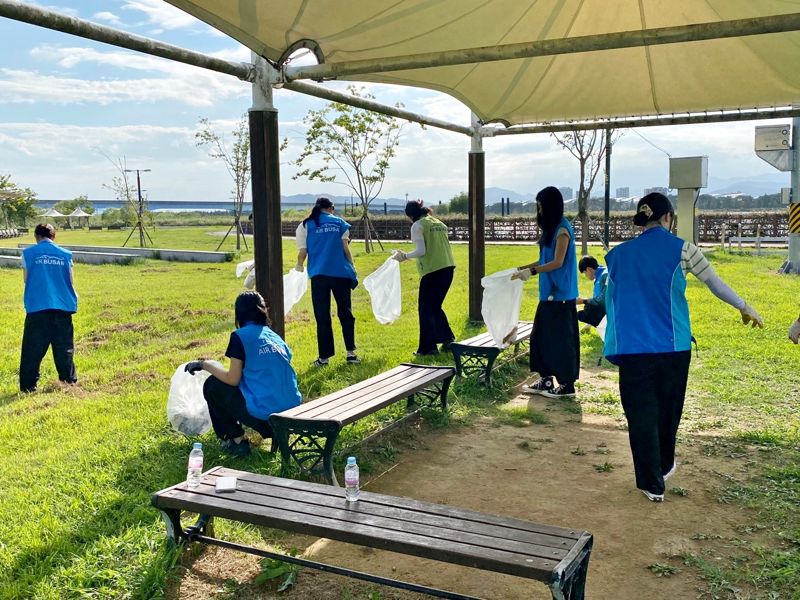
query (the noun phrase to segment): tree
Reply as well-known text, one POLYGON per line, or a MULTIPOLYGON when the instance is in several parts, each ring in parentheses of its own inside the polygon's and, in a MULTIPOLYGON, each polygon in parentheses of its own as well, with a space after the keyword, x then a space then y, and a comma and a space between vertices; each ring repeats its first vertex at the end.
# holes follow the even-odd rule
POLYGON ((0 211, 2 211, 6 229, 15 224, 25 227, 29 218, 33 218, 37 216, 37 212, 34 205, 36 197, 36 193, 29 188, 21 188, 12 181, 10 175, 0 175, 0 211))
POLYGON ((233 138, 232 144, 228 145, 223 134, 219 134, 211 126, 208 119, 204 118, 200 120, 200 129, 195 135, 195 143, 198 148, 207 148, 208 157, 221 159, 234 182, 234 186, 231 192, 234 203, 234 222, 219 245, 217 251, 221 247, 230 232, 236 228, 236 249, 241 250, 240 240, 244 240, 247 248, 246 240, 240 222, 243 209, 246 191, 251 179, 249 126, 247 116, 243 114, 231 134, 233 138))
POLYGON ((448 209, 450 214, 467 214, 469 202, 468 196, 466 192, 460 192, 460 193, 452 197, 449 202, 449 207, 448 209))
MULTIPOLYGON (((395 156, 401 132, 404 124, 392 117, 332 101, 320 110, 310 110, 302 121, 307 127, 305 146, 301 154, 293 164, 301 169, 292 179, 306 178, 312 181, 340 183, 350 188, 359 199, 362 212, 361 223, 367 253, 372 251, 372 238, 378 238, 369 217, 369 204, 380 194, 391 160, 395 156)), ((355 97, 373 100, 374 96, 350 85, 347 91, 355 97)))
MULTIPOLYGON (((604 129, 551 134, 559 146, 565 149, 577 159, 579 163, 578 218, 581 223, 581 243, 582 255, 588 255, 589 224, 588 205, 590 194, 596 178, 605 159, 606 149, 604 129)), ((612 144, 620 135, 614 135, 613 129, 608 131, 612 138, 612 144)))

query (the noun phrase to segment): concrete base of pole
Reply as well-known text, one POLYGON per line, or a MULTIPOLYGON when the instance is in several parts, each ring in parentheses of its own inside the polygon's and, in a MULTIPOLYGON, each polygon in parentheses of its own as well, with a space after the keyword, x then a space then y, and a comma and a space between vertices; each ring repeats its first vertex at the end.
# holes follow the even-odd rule
POLYGON ((800 275, 800 233, 789 233, 789 243, 788 256, 787 260, 781 268, 779 272, 786 274, 791 274, 800 275))

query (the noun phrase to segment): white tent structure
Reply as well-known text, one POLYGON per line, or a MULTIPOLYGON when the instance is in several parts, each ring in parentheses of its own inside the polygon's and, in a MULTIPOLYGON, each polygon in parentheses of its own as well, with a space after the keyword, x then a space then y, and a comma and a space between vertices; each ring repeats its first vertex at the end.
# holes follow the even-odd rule
POLYGON ((88 226, 88 219, 91 215, 80 208, 78 205, 73 211, 66 216, 69 218, 70 228, 72 228, 72 217, 77 218, 80 227, 80 218, 85 218, 88 226))
POLYGON ((50 208, 44 213, 40 216, 47 217, 62 217, 66 216, 54 208, 50 208))

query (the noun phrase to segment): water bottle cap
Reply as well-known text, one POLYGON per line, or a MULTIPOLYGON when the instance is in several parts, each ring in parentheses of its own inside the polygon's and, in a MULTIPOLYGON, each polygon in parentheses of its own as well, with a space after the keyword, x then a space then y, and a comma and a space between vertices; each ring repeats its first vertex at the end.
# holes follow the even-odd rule
POLYGON ((202 449, 202 443, 198 442, 194 442, 193 445, 193 449, 202 449))
POLYGON ((352 456, 347 458, 347 464, 350 465, 355 465, 356 463, 356 457, 352 457, 352 456))

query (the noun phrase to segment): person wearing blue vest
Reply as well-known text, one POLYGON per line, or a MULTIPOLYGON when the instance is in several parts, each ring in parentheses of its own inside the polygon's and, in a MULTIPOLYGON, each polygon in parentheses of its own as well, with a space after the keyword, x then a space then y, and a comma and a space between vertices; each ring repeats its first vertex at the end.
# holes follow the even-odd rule
POLYGON ((349 246, 349 236, 350 224, 333 214, 334 204, 329 198, 319 197, 309 216, 296 229, 296 240, 298 252, 296 270, 303 272, 305 259, 308 258, 308 274, 311 280, 312 302, 317 328, 318 357, 312 366, 324 367, 335 353, 334 340, 331 317, 331 293, 336 301, 338 318, 340 322, 346 350, 346 363, 357 364, 361 362, 356 354, 355 335, 355 319, 351 309, 351 291, 359 284, 349 246))
POLYGON ((54 243, 56 232, 52 224, 37 224, 34 233, 36 244, 23 250, 21 257, 24 283, 24 304, 26 312, 21 352, 19 375, 20 391, 33 393, 36 389, 40 374, 40 364, 50 346, 60 382, 72 384, 78 382, 74 360, 74 333, 72 315, 77 312, 77 295, 74 288, 72 253, 54 243))
POLYGON ((188 362, 184 369, 193 375, 202 369, 212 374, 203 384, 203 394, 208 406, 213 428, 217 437, 223 440, 222 449, 232 456, 248 456, 251 451, 250 442, 245 438, 243 425, 249 426, 266 439, 273 436, 268 420, 270 415, 299 405, 302 401, 295 372, 291 365, 292 354, 288 346, 269 326, 266 304, 262 296, 256 291, 244 291, 237 297, 234 308, 236 330, 231 333, 225 355, 231 360, 228 370, 204 359, 188 362))
POLYGON ((570 398, 575 396, 574 382, 578 379, 580 364, 580 345, 576 305, 578 294, 576 254, 573 228, 563 215, 564 205, 562 195, 557 188, 550 186, 541 190, 536 196, 537 208, 537 222, 541 230, 539 245, 539 259, 536 263, 520 266, 512 277, 526 280, 533 275, 539 275, 539 301, 534 320, 530 352, 530 370, 539 374, 540 378, 535 384, 523 386, 522 392, 532 394, 538 394, 553 398, 570 398), (554 382, 554 377, 559 382, 557 387, 554 382))
POLYGON ((576 305, 583 305, 584 308, 577 313, 578 320, 596 328, 605 316, 605 293, 607 282, 607 274, 606 267, 599 264, 597 260, 591 256, 583 256, 578 263, 578 270, 582 274, 589 280, 593 282, 593 292, 591 298, 576 298, 576 305))
POLYGON ((674 211, 669 199, 661 193, 650 193, 639 200, 634 223, 644 229, 639 236, 612 249, 606 256, 608 279, 606 295, 607 324, 604 354, 610 362, 619 366, 619 386, 621 401, 627 420, 637 488, 651 501, 660 502, 664 500, 665 482, 676 471, 675 452, 676 436, 683 409, 691 355, 692 336, 686 294, 686 274, 693 273, 717 297, 740 311, 743 323, 763 328, 763 321, 757 312, 720 279, 697 246, 673 235, 674 211))

